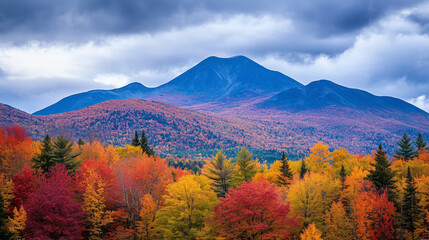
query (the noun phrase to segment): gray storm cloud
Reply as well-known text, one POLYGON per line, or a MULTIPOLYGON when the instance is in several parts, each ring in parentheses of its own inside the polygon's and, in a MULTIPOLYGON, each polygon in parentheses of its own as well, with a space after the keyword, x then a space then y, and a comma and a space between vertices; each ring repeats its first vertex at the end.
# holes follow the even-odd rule
POLYGON ((305 84, 316 79, 329 79, 346 86, 360 88, 379 95, 388 95, 408 100, 422 108, 429 109, 427 98, 420 96, 429 96, 429 39, 428 32, 429 6, 427 2, 405 1, 313 1, 190 1, 70 1, 59 3, 53 0, 33 1, 0 1, 0 102, 31 112, 49 105, 70 94, 97 88, 106 89, 117 87, 135 81, 154 87, 168 81, 205 58, 212 55, 223 57, 245 55, 271 69, 280 71, 305 84))

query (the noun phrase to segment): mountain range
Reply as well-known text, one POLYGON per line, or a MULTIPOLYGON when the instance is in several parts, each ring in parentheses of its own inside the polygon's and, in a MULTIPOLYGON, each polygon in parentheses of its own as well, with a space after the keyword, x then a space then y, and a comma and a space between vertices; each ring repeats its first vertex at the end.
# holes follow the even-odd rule
POLYGON ((186 151, 200 152, 211 149, 230 149, 245 145, 258 149, 285 151, 290 155, 303 155, 316 141, 323 141, 333 148, 344 147, 356 153, 369 153, 381 142, 391 154, 400 137, 405 131, 413 137, 420 131, 426 139, 429 135, 429 115, 424 111, 402 100, 391 97, 380 97, 361 90, 344 87, 327 80, 320 80, 304 85, 279 72, 270 70, 243 56, 228 58, 209 57, 190 69, 167 83, 155 88, 148 88, 139 83, 133 83, 121 88, 109 90, 96 90, 72 95, 31 115, 4 105, 0 105, 0 125, 16 124, 25 126, 37 140, 49 132, 60 134, 68 133, 73 138, 81 137, 86 138, 94 134, 101 140, 109 143, 122 145, 128 142, 135 130, 145 129, 148 133, 149 140, 157 150, 167 152, 173 155, 186 151))

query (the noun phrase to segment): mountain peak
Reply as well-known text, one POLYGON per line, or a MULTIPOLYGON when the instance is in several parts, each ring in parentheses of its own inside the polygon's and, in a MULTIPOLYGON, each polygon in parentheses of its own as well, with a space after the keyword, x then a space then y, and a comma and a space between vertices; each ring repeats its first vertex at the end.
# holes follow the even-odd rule
POLYGON ((228 58, 223 58, 212 56, 205 59, 193 67, 169 82, 158 87, 154 88, 148 88, 137 82, 131 83, 121 88, 109 90, 97 90, 76 94, 63 99, 53 105, 34 113, 36 115, 46 115, 76 110, 108 100, 128 99, 132 98, 145 99, 150 99, 162 101, 180 106, 189 106, 213 102, 220 103, 224 106, 239 101, 249 101, 257 97, 266 97, 284 90, 295 87, 302 86, 299 82, 279 72, 267 69, 259 64, 244 56, 236 56, 228 58))

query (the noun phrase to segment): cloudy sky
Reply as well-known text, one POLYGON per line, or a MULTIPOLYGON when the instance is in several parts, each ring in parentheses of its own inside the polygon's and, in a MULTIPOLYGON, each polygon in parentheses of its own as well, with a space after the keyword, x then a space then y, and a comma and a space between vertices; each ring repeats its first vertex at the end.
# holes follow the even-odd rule
POLYGON ((263 0, 259 1, 245 0, 77 0, 64 1, 52 0, 0 0, 0 102, 10 105, 31 113, 74 93, 95 89, 111 89, 136 81, 153 88, 172 79, 208 56, 228 57, 242 54, 270 69, 277 70, 304 84, 320 79, 328 79, 345 86, 363 89, 377 95, 387 95, 401 98, 429 111, 429 1, 399 0, 327 0, 323 1, 263 0))

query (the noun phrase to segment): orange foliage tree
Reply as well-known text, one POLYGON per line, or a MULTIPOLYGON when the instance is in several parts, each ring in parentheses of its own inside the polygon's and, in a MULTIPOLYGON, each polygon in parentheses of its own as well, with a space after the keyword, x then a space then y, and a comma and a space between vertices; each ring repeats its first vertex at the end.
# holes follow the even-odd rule
POLYGON ((28 136, 28 133, 25 129, 18 126, 13 126, 9 127, 0 127, 0 172, 5 174, 9 179, 18 172, 26 166, 30 166, 32 155, 33 157, 33 145, 32 138, 28 136))
POLYGON ((388 201, 388 197, 386 192, 379 194, 371 189, 370 191, 362 192, 357 199, 355 204, 354 215, 355 219, 357 223, 357 228, 356 232, 359 238, 359 239, 368 240, 370 239, 375 240, 387 240, 394 239, 393 214, 395 213, 395 208, 392 202, 388 201))
POLYGON ((168 166, 166 160, 159 157, 148 156, 145 154, 132 159, 118 164, 116 171, 116 175, 118 180, 118 184, 120 197, 120 203, 121 207, 125 208, 128 214, 128 220, 131 227, 135 230, 136 223, 139 219, 139 215, 142 205, 142 200, 146 194, 150 194, 155 204, 155 208, 157 211, 162 203, 162 195, 165 193, 167 185, 172 182, 172 177, 171 170, 168 166))

